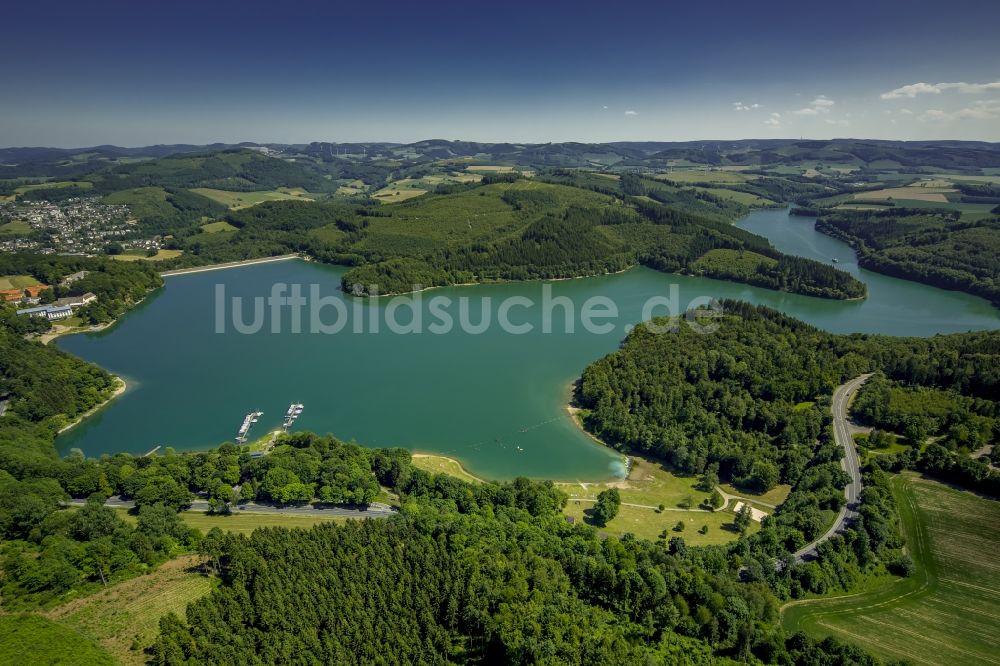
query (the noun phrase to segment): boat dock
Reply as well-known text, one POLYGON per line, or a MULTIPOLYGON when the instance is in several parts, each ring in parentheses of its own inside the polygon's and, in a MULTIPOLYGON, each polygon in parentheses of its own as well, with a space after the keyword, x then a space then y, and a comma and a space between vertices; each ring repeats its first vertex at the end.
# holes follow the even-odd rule
POLYGON ((292 403, 289 407, 284 419, 282 428, 286 433, 301 414, 304 408, 304 405, 300 403, 292 403))
POLYGON ((257 410, 251 412, 246 415, 238 431, 235 441, 239 444, 245 444, 247 440, 249 431, 252 427, 259 419, 259 417, 263 415, 262 411, 257 410))

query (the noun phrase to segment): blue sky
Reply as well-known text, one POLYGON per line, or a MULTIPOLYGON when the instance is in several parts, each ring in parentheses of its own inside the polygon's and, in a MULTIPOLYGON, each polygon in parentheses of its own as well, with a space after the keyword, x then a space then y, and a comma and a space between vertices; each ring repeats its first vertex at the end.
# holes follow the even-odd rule
POLYGON ((84 146, 105 143, 124 145, 253 141, 411 141, 428 138, 492 141, 585 141, 722 139, 776 137, 956 138, 1000 141, 1000 3, 987 1, 828 2, 545 2, 297 2, 223 1, 148 3, 96 2, 10 2, 5 4, 0 57, 0 145, 84 146))

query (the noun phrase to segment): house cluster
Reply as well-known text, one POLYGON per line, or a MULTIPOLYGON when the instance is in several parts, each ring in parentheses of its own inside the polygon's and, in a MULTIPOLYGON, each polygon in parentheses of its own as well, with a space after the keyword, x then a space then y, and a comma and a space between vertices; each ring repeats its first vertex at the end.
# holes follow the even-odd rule
POLYGON ((32 316, 42 316, 51 321, 64 319, 72 316, 74 309, 87 305, 97 300, 97 296, 90 291, 82 295, 60 298, 49 304, 39 305, 34 307, 17 310, 17 315, 32 316))
POLYGON ((0 242, 0 251, 33 251, 45 254, 95 254, 103 252, 109 243, 124 241, 137 235, 137 228, 127 205, 100 203, 99 198, 73 198, 63 202, 33 201, 19 201, 0 204, 0 224, 11 222, 21 222, 30 226, 30 231, 18 237, 0 242))

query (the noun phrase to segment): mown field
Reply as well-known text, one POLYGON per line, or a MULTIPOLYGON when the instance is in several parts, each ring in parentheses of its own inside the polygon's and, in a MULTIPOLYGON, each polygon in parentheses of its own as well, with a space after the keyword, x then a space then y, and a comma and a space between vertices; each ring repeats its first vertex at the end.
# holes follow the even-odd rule
POLYGON ((27 275, 13 275, 9 276, 0 276, 0 290, 21 289, 39 284, 38 280, 31 276, 27 275))
POLYGON ((1000 664, 1000 563, 995 556, 1000 546, 1000 503, 909 474, 893 479, 894 490, 902 519, 908 550, 917 567, 912 577, 874 585, 859 593, 838 597, 794 602, 783 608, 783 623, 789 631, 803 630, 818 637, 831 635, 854 642, 887 659, 905 659, 915 664, 942 665, 1000 664))
POLYGON ((293 188, 281 187, 274 190, 264 191, 230 191, 208 188, 192 188, 191 191, 224 205, 231 209, 243 208, 269 201, 292 200, 314 201, 319 195, 313 194, 300 188, 293 188))
POLYGON ((447 474, 468 482, 479 483, 483 480, 466 471, 459 461, 448 457, 429 454, 413 454, 412 462, 415 467, 422 469, 433 474, 438 474, 442 473, 447 474))

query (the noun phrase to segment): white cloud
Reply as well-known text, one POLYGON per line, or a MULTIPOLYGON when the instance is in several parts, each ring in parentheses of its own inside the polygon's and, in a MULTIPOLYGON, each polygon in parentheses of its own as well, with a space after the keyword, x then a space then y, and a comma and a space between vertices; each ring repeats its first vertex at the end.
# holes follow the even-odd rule
POLYGON ((913 111, 909 109, 905 108, 899 109, 899 113, 905 115, 913 115, 913 111))
POLYGON ((938 109, 929 109, 918 117, 922 120, 948 122, 959 120, 987 120, 1000 119, 1000 100, 977 101, 970 106, 954 111, 946 111, 938 109))
POLYGON ((768 119, 764 121, 764 124, 771 128, 776 129, 781 127, 781 114, 776 112, 771 113, 768 119))
POLYGON ((932 84, 920 82, 903 86, 881 94, 881 99, 886 100, 905 98, 912 98, 922 94, 940 94, 945 91, 953 90, 966 94, 976 94, 995 90, 1000 91, 1000 81, 984 83, 948 82, 932 84))
POLYGON ((760 103, 745 104, 741 102, 734 102, 733 107, 735 111, 749 111, 758 109, 762 107, 760 103))
POLYGON ((608 108, 608 106, 607 105, 603 105, 602 108, 603 110, 607 110, 608 108))
POLYGON ((847 119, 831 119, 827 118, 823 121, 829 125, 843 127, 847 127, 850 125, 850 121, 847 119))
POLYGON ((799 115, 815 116, 821 114, 825 114, 829 112, 831 107, 836 103, 832 100, 823 95, 817 97, 806 107, 793 111, 794 114, 799 115))
POLYGON ((638 115, 638 112, 630 109, 631 110, 626 110, 623 115, 630 116, 634 116, 638 115))

